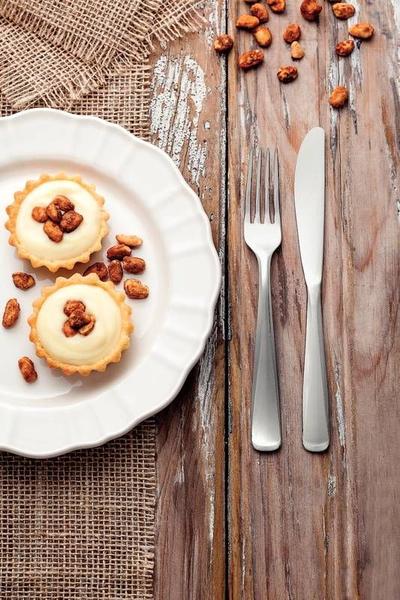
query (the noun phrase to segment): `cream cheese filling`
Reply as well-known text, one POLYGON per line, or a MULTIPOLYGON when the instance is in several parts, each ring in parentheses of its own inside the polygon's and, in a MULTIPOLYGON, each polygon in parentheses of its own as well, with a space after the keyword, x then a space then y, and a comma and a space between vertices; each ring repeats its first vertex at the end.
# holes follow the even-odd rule
POLYGON ((49 260, 60 260, 71 259, 78 256, 93 245, 99 236, 101 224, 101 208, 93 195, 76 181, 64 180, 56 180, 46 182, 37 187, 27 194, 20 207, 16 222, 16 234, 19 241, 28 252, 38 258, 49 260), (43 224, 36 222, 32 217, 32 208, 46 206, 58 195, 65 195, 75 204, 75 210, 83 216, 83 221, 75 231, 64 235, 63 239, 60 243, 56 243, 49 239, 43 229, 43 224))
POLYGON ((92 365, 108 357, 114 350, 120 340, 122 327, 122 319, 119 305, 108 292, 99 286, 79 284, 62 287, 57 290, 45 300, 39 311, 36 324, 38 337, 45 351, 53 358, 63 363, 73 365, 92 365), (73 337, 66 337, 62 330, 64 323, 67 318, 63 311, 65 303, 69 300, 79 300, 85 303, 87 311, 95 316, 96 320, 95 327, 89 335, 85 336, 78 334, 73 337))

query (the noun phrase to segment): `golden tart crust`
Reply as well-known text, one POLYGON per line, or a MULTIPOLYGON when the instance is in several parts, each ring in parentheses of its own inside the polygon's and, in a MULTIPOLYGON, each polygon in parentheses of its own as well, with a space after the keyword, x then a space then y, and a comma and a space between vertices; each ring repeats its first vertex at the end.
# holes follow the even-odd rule
POLYGON ((51 273, 63 268, 70 270, 74 267, 76 263, 87 263, 93 253, 101 249, 103 239, 107 234, 109 230, 107 223, 109 216, 108 212, 103 208, 104 204, 104 198, 95 191, 95 185, 85 183, 80 176, 72 176, 61 172, 55 175, 43 174, 36 180, 27 181, 23 190, 14 193, 14 202, 6 208, 9 218, 5 225, 6 229, 10 231, 9 244, 15 247, 20 258, 29 260, 34 268, 45 266, 51 273), (57 260, 49 258, 40 257, 36 256, 25 247, 22 241, 18 238, 17 231, 17 219, 22 204, 28 195, 34 190, 40 186, 48 182, 56 182, 59 181, 74 182, 89 193, 99 206, 100 212, 100 224, 97 238, 93 242, 89 247, 75 256, 57 260))
POLYGON ((116 363, 120 361, 123 351, 129 347, 130 343, 130 337, 134 329, 131 319, 131 309, 125 301, 126 297, 124 293, 116 291, 114 285, 110 282, 102 282, 95 273, 84 277, 79 274, 75 274, 69 278, 58 277, 53 285, 43 288, 40 296, 33 304, 33 314, 29 317, 28 322, 31 328, 30 339, 34 344, 36 348, 36 353, 40 358, 44 358, 51 368, 60 369, 66 375, 81 374, 79 375, 86 376, 95 371, 103 372, 110 363, 116 363), (68 286, 77 285, 81 284, 87 286, 95 286, 106 291, 119 309, 121 318, 120 336, 110 352, 104 357, 91 364, 70 364, 59 360, 48 352, 45 348, 39 336, 38 329, 38 317, 41 309, 46 300, 57 291, 68 286))

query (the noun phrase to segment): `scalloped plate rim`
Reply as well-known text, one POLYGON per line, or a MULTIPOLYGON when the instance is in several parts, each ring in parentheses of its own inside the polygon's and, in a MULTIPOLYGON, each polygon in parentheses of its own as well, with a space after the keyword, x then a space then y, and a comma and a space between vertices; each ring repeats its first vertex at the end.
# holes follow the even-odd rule
MULTIPOLYGON (((0 117, 0 128, 2 122, 24 119, 28 114, 36 113, 57 115, 71 120, 96 122, 105 127, 116 130, 128 140, 149 149, 159 156, 161 160, 165 161, 178 178, 179 183, 188 193, 196 207, 197 211, 203 222, 208 244, 208 250, 212 256, 215 269, 214 276, 214 286, 208 303, 207 322, 199 342, 192 352, 192 356, 183 367, 175 385, 169 395, 152 408, 127 423, 126 427, 111 431, 101 437, 58 447, 45 452, 23 451, 17 444, 5 443, 0 439, 0 451, 6 451, 24 457, 38 459, 52 458, 66 454, 70 452, 98 447, 112 440, 123 436, 143 421, 159 412, 171 404, 182 388, 190 372, 202 355, 213 326, 215 309, 219 297, 222 278, 222 271, 217 251, 214 244, 210 225, 200 199, 185 180, 179 169, 168 154, 153 144, 139 138, 121 126, 92 115, 77 115, 63 110, 47 108, 30 108, 8 116, 0 117)), ((33 408, 28 410, 37 410, 33 408)))

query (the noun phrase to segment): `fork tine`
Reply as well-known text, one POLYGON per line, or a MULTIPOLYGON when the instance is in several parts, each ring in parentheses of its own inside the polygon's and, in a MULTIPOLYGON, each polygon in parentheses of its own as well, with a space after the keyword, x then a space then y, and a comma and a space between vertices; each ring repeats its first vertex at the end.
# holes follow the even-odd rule
POLYGON ((251 197, 252 185, 253 167, 253 163, 254 147, 252 146, 250 150, 249 162, 248 166, 246 186, 245 197, 245 221, 250 222, 251 218, 251 197))
POLYGON ((278 151, 276 147, 274 155, 274 174, 273 178, 274 192, 274 223, 280 223, 280 199, 279 176, 279 160, 278 151))
POLYGON ((270 216, 270 153, 269 149, 266 149, 265 154, 265 164, 264 171, 265 175, 264 184, 264 221, 269 223, 271 221, 270 216))
POLYGON ((261 195, 261 175, 262 155, 262 151, 259 147, 257 151, 256 176, 256 190, 255 207, 255 211, 254 222, 261 223, 261 205, 260 207, 261 201, 260 199, 261 195))

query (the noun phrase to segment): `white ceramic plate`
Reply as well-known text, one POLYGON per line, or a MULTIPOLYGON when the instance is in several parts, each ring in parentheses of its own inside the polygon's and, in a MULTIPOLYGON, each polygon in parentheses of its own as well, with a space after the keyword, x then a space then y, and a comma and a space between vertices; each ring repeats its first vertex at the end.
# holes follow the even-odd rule
MULTIPOLYGON (((220 286, 220 265, 212 240, 210 226, 199 199, 186 183, 171 159, 159 149, 133 136, 123 129, 94 117, 83 117, 48 109, 35 109, 0 119, 0 188, 1 210, 5 222, 5 208, 13 199, 13 192, 22 189, 26 180, 37 178, 41 173, 62 171, 82 175, 84 179, 95 184, 106 200, 106 209, 111 213, 110 232, 102 247, 111 246, 115 233, 133 233, 142 236, 145 242, 136 254, 145 258, 148 266, 142 278, 152 292, 146 301, 132 301, 135 330, 131 346, 119 364, 109 366, 105 373, 83 378, 68 378, 50 369, 34 355, 34 346, 28 340, 27 318, 31 312, 32 301, 39 295, 41 286, 49 284, 56 278, 44 269, 34 271, 29 263, 20 260, 7 242, 8 232, 1 227, 1 271, 0 303, 2 308, 9 297, 18 297, 22 310, 19 322, 10 330, 0 329, 0 449, 33 457, 50 457, 80 448, 99 445, 126 432, 141 421, 165 407, 175 397, 191 368, 200 357, 212 325, 214 309, 220 286), (23 355, 34 357, 39 379, 33 386, 23 382, 16 361, 23 355), (10 274, 22 270, 35 274, 37 285, 24 293, 14 287, 10 274)), ((101 252, 90 261, 103 259, 101 252)))

